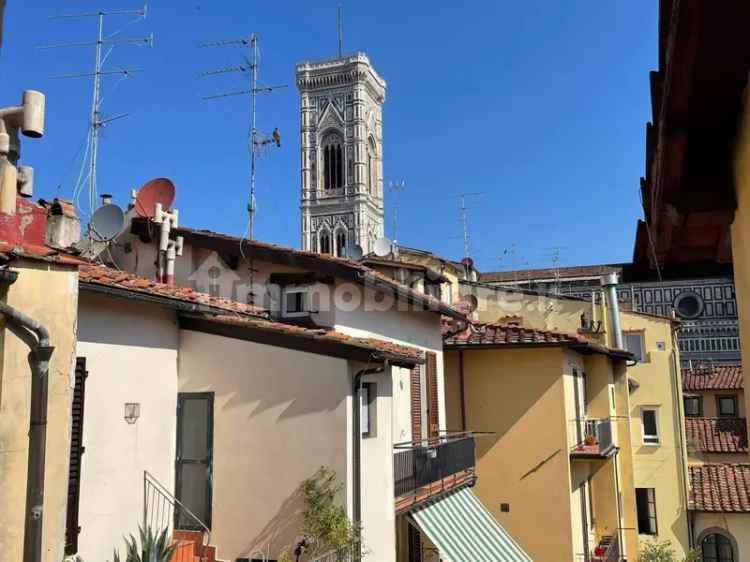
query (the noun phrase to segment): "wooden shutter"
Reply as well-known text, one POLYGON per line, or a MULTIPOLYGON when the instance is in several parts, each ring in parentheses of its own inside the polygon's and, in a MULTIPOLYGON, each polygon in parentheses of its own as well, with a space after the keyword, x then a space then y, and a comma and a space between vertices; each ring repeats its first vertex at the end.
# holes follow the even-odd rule
POLYGON ((72 405, 72 425, 69 464, 69 472, 65 548, 65 555, 77 554, 78 550, 78 537, 80 532, 79 521, 79 511, 81 476, 81 459, 84 449, 82 442, 84 415, 85 383, 88 373, 85 368, 85 358, 78 358, 76 363, 75 382, 72 405))
POLYGON ((421 378, 420 367, 418 366, 411 370, 410 379, 411 420, 412 432, 412 441, 419 441, 422 437, 422 418, 421 395, 421 378))
POLYGON ((431 438, 439 436, 439 420, 438 397, 437 374, 437 358, 435 353, 431 352, 427 352, 426 357, 426 374, 427 394, 428 436, 431 438))

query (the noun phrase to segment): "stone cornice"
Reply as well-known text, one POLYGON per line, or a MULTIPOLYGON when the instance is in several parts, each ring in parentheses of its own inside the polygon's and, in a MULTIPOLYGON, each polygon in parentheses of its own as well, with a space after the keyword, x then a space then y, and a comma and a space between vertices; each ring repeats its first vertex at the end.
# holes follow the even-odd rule
POLYGON ((299 91, 307 91, 319 89, 328 89, 338 86, 347 86, 361 81, 365 84, 379 103, 383 103, 385 97, 386 83, 384 79, 378 75, 372 66, 366 54, 358 53, 343 58, 318 61, 307 61, 296 65, 296 81, 299 91))

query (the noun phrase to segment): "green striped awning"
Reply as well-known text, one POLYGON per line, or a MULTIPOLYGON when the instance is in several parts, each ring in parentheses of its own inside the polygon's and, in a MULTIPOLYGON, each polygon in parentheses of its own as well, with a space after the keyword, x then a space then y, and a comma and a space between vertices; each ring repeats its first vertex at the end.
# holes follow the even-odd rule
POLYGON ((410 514, 419 527, 439 550, 442 556, 452 562, 532 562, 530 558, 504 529, 497 522, 491 514, 468 488, 464 488, 417 507, 410 514))

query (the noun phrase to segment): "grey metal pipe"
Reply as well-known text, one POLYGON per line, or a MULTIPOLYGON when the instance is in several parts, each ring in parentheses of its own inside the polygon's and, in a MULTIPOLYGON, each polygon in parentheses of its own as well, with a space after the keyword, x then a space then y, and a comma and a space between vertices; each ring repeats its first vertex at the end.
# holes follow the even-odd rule
POLYGON ((26 314, 10 306, 6 303, 0 301, 0 313, 4 315, 9 323, 34 333, 37 337, 37 344, 30 345, 32 352, 32 374, 29 443, 27 477, 26 514, 24 532, 24 562, 41 562, 44 494, 44 480, 46 456, 46 435, 48 392, 48 379, 49 361, 54 349, 50 344, 50 336, 46 327, 26 314))
POLYGON ((618 278, 616 273, 612 273, 601 276, 601 283, 607 294, 615 348, 620 349, 625 349, 623 339, 620 317, 619 305, 617 291, 618 278))

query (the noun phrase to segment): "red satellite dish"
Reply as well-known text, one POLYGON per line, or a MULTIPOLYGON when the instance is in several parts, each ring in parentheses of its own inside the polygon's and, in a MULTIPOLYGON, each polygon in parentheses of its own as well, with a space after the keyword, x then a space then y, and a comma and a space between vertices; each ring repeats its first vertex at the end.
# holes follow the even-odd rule
POLYGON ((140 217, 153 218, 156 203, 161 203, 163 209, 166 210, 170 208, 175 198, 175 187, 172 181, 166 178, 156 178, 146 182, 139 190, 136 196, 134 207, 137 213, 140 217))

